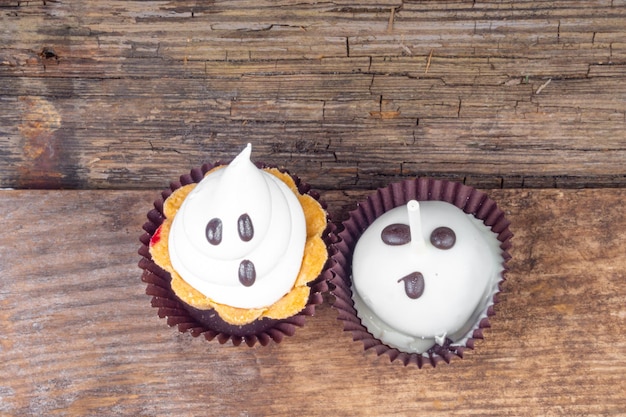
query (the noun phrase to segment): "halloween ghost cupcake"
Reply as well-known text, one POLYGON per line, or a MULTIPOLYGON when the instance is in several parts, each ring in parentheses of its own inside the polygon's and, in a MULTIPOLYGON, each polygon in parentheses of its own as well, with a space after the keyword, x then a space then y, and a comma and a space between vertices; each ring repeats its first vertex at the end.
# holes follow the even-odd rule
POLYGON ((209 340, 216 338, 221 344, 230 340, 237 346, 244 340, 251 347, 257 342, 264 346, 272 340, 280 342, 285 335, 293 335, 296 326, 304 325, 304 317, 313 314, 315 305, 322 302, 321 293, 327 289, 327 274, 323 270, 328 258, 329 221, 323 205, 318 200, 318 195, 296 177, 278 168, 254 164, 250 159, 251 148, 250 144, 229 164, 207 164, 180 177, 180 182, 171 184, 149 213, 142 240, 140 268, 144 269, 142 280, 147 283, 147 293, 153 296, 152 303, 171 325, 177 325, 180 331, 189 331, 195 336, 202 334, 209 340))
POLYGON ((434 366, 441 361, 449 362, 454 355, 462 358, 464 349, 473 348, 475 339, 483 338, 483 329, 489 326, 489 317, 495 313, 493 306, 505 273, 512 234, 504 214, 486 194, 459 183, 427 179, 414 179, 392 184, 372 194, 353 211, 344 223, 335 245, 333 287, 334 303, 345 330, 351 332, 354 340, 361 340, 366 350, 373 349, 378 355, 387 354, 392 362, 397 359, 405 365, 414 363, 421 368, 426 362, 434 366))

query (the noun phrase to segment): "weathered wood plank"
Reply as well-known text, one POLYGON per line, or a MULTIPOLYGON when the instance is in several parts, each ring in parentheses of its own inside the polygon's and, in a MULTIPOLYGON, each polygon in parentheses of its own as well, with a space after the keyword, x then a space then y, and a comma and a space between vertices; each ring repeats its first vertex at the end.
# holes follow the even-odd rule
MULTIPOLYGON (((625 374, 626 291, 624 285, 626 262, 623 246, 626 239, 626 190, 489 190, 490 194, 506 212, 515 234, 510 270, 491 330, 464 359, 430 369, 407 368, 367 353, 342 330, 334 311, 325 303, 301 330, 278 345, 254 348, 226 346, 189 337, 167 327, 150 306, 137 266, 138 239, 145 214, 160 191, 0 191, 3 214, 0 218, 0 325, 0 369, 2 373, 0 414, 18 417, 34 415, 199 415, 248 416, 407 415, 620 415, 626 410, 625 374)), ((366 191, 329 191, 322 194, 336 220, 344 218, 366 191)))
MULTIPOLYGON (((52 102, 46 98, 27 96, 4 99, 5 104, 21 111, 22 119, 0 117, 5 165, 4 186, 29 185, 36 178, 38 166, 60 177, 67 176, 67 187, 83 177, 85 187, 131 187, 160 186, 204 161, 229 160, 248 140, 254 144, 256 158, 283 165, 310 179, 320 188, 332 189, 336 183, 354 183, 365 180, 365 170, 382 173, 394 170, 396 175, 414 175, 422 173, 495 176, 551 176, 592 177, 623 176, 625 152, 621 122, 619 109, 604 114, 583 108, 560 108, 548 100, 545 108, 538 104, 509 101, 504 95, 499 107, 487 97, 471 96, 466 101, 428 102, 418 98, 393 101, 370 100, 326 103, 318 100, 287 103, 283 101, 247 101, 220 99, 163 98, 147 109, 140 97, 89 99, 58 99, 52 102), (338 171, 346 164, 360 171, 357 176, 338 171), (117 168, 127 169, 127 177, 115 179, 117 168), (100 113, 91 113, 93 101, 99 101, 100 113), (175 131, 175 136, 163 136, 163 130, 175 131), (398 173, 401 166, 413 168, 398 173), (205 113, 210 113, 213 119, 205 120, 205 113), (459 117, 444 117, 459 112, 459 117), (21 137, 18 143, 10 137, 21 137), (487 116, 487 108, 495 114, 487 116), (70 176, 74 168, 77 178, 70 176), (111 182, 104 181, 110 174, 111 182)), ((384 185, 385 178, 372 178, 358 186, 369 187, 384 185)), ((622 105, 608 96, 603 106, 622 105)), ((535 95, 531 100, 541 102, 545 98, 535 95)))
POLYGON ((458 178, 484 185, 551 187, 626 186, 624 59, 626 55, 626 6, 622 1, 595 1, 413 2, 388 1, 340 2, 214 2, 200 6, 196 1, 168 2, 76 2, 2 1, 0 9, 0 187, 34 188, 155 188, 206 160, 230 159, 245 142, 253 142, 257 159, 286 165, 324 189, 372 188, 408 175, 422 174, 458 178))

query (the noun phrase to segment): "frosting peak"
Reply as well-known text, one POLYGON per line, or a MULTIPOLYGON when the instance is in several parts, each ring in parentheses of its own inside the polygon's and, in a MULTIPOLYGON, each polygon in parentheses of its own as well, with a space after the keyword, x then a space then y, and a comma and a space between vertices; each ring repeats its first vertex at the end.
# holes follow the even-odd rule
POLYGON ((291 290, 300 269, 306 236, 306 225, 303 210, 294 193, 281 181, 274 176, 256 167, 250 160, 251 148, 250 143, 229 165, 208 174, 189 194, 174 217, 169 238, 169 249, 172 266, 191 286, 216 302, 240 308, 259 308, 269 306, 291 290))

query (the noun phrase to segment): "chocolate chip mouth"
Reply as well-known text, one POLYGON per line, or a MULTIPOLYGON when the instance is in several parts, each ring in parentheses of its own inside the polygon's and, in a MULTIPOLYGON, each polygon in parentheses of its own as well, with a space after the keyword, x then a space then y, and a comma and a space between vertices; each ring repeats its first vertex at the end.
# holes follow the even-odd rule
POLYGON ((417 299, 423 294, 425 287, 425 283, 423 275, 419 272, 413 272, 401 278, 396 282, 404 281, 404 286, 405 292, 408 297, 412 299, 417 299))

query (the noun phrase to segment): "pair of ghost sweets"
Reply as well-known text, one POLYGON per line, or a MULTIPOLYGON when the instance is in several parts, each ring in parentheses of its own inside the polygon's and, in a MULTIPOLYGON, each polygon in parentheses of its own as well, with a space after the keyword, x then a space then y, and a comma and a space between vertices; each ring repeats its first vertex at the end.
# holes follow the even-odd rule
POLYGON ((142 277, 159 315, 181 331, 235 345, 278 342, 295 332, 323 301, 322 293, 330 291, 343 328, 379 355, 384 353, 406 365, 445 362, 469 349, 488 324, 506 268, 512 236, 506 216, 486 194, 460 183, 420 178, 394 183, 373 193, 354 210, 340 226, 332 223, 318 194, 289 172, 251 162, 249 144, 230 164, 207 164, 184 175, 163 192, 149 212, 140 250, 142 277))

